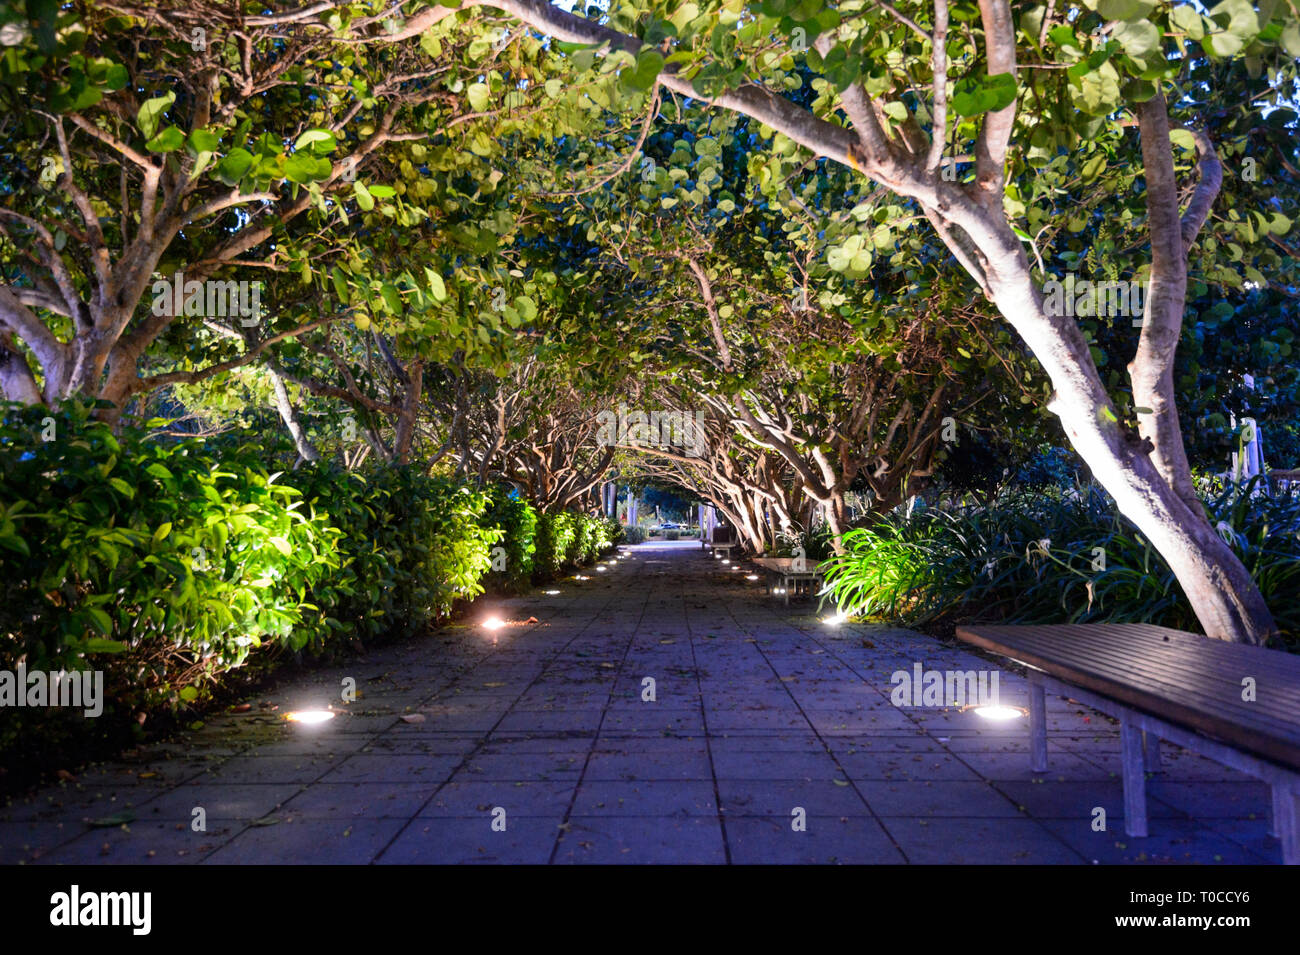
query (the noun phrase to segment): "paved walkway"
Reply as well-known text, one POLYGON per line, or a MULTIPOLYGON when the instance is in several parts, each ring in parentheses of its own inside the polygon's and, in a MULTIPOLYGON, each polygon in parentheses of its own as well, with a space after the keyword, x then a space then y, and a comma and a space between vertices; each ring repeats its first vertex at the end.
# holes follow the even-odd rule
MULTIPOLYGON (((890 677, 897 670, 992 670, 997 663, 906 630, 822 623, 805 600, 786 609, 757 581, 686 543, 629 547, 628 558, 528 597, 481 602, 467 624, 372 653, 363 661, 295 679, 255 703, 250 713, 220 716, 187 739, 143 749, 133 758, 100 766, 0 809, 0 862, 155 863, 679 863, 955 863, 1280 862, 1278 843, 1267 835, 1268 791, 1246 777, 1175 749, 1149 787, 1152 836, 1133 840, 1123 834, 1117 726, 1105 717, 1061 698, 1049 698, 1051 771, 1035 777, 1028 768, 1026 721, 993 723, 967 710, 894 707, 890 677), (287 711, 333 704, 339 716, 316 727, 283 721, 287 711), (492 635, 476 624, 492 612, 513 623, 492 635), (340 688, 354 678, 360 698, 344 705, 340 688), (1106 831, 1094 831, 1095 807, 1105 809, 1106 831), (194 831, 199 808, 207 828, 194 831)), ((1026 704, 1024 679, 1001 672, 1002 702, 1026 704)))

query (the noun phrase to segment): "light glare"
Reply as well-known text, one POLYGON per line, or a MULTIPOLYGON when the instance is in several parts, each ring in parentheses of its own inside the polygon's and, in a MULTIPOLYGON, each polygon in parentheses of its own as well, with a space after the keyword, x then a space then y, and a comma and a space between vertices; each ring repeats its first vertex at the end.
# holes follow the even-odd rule
POLYGON ((1006 721, 1019 718, 1024 715, 1022 710, 1016 707, 1003 705, 978 706, 974 711, 979 715, 987 719, 998 721, 1006 721))

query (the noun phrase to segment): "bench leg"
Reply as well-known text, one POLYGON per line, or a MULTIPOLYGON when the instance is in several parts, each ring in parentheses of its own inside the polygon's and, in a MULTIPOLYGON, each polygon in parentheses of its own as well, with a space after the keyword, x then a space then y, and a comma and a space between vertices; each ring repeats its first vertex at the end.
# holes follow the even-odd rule
POLYGON ((1125 830, 1127 835, 1134 837, 1147 837, 1148 831, 1145 785, 1145 765, 1142 732, 1125 716, 1121 721, 1121 734, 1123 785, 1125 808, 1125 830))
POLYGON ((1031 771, 1036 772, 1046 772, 1048 768, 1047 733, 1045 690, 1041 681, 1036 678, 1036 671, 1030 673, 1030 726, 1031 748, 1031 771))
POLYGON ((1292 784, 1274 784, 1273 789, 1273 830, 1282 843, 1283 862, 1287 865, 1300 865, 1300 789, 1292 784))
POLYGON ((1150 731, 1143 731, 1143 740, 1144 760, 1146 771, 1154 773, 1162 771, 1162 762, 1160 738, 1150 731))

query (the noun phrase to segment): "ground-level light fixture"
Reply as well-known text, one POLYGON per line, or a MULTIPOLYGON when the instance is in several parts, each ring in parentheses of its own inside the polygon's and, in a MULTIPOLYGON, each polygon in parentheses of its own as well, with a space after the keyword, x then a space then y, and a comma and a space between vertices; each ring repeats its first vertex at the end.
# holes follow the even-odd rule
POLYGON ((495 631, 500 629, 506 626, 505 622, 498 617, 492 616, 483 621, 482 625, 486 630, 495 631))
POLYGON ((833 615, 826 618, 824 618, 824 622, 833 626, 837 626, 847 621, 848 615, 841 610, 837 610, 833 615))
POLYGON ((552 589, 553 590, 548 590, 544 592, 547 595, 558 595, 562 592, 560 590, 552 589))
POLYGON ((584 581, 591 579, 587 576, 581 575, 575 575, 574 579, 580 581, 584 581))
POLYGON ((754 574, 747 574, 746 579, 751 581, 755 581, 759 579, 758 575, 754 574))
POLYGON ((334 718, 336 714, 329 710, 307 710, 293 711, 286 714, 286 719, 293 722, 309 725, 326 722, 334 718))
POLYGON ((1019 707, 1004 705, 983 705, 975 707, 974 712, 983 718, 995 721, 1007 721, 1019 718, 1026 715, 1024 710, 1019 707))

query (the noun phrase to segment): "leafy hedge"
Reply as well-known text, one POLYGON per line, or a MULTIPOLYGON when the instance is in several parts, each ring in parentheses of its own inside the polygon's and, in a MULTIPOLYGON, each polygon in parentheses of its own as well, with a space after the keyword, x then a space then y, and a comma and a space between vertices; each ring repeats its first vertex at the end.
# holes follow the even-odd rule
MULTIPOLYGON (((1072 494, 1009 493, 985 507, 918 507, 909 518, 897 512, 845 535, 846 554, 826 562, 828 591, 843 610, 917 626, 952 624, 966 621, 1049 622, 1145 622, 1193 631, 1200 627, 1172 572, 1101 489, 1089 485, 1072 494)), ((1300 503, 1300 496, 1270 498, 1252 495, 1253 486, 1240 487, 1204 486, 1202 496, 1211 518, 1250 571, 1274 615, 1286 643, 1296 645, 1300 633, 1300 503)))
POLYGON ((0 669, 13 671, 20 661, 29 671, 104 669, 107 709, 95 726, 87 726, 79 711, 30 709, 0 711, 0 753, 18 746, 20 715, 25 734, 27 749, 57 745, 61 732, 112 733, 136 713, 193 698, 195 684, 245 661, 250 651, 268 641, 299 649, 319 637, 327 624, 308 592, 340 569, 340 530, 303 503, 301 492, 266 471, 255 451, 242 447, 227 448, 219 458, 195 441, 147 442, 138 431, 116 436, 105 425, 89 420, 87 408, 72 405, 62 413, 10 409, 0 427, 0 669))
POLYGON ((269 468, 277 449, 186 440, 151 440, 139 429, 115 434, 84 406, 69 405, 59 412, 2 405, 0 420, 0 670, 94 670, 104 672, 105 713, 90 721, 77 709, 49 707, 0 708, 0 766, 40 762, 43 751, 64 749, 68 759, 139 734, 140 716, 163 714, 179 718, 223 673, 250 662, 269 665, 284 652, 323 653, 362 639, 412 633, 481 593, 485 580, 521 590, 536 568, 544 574, 590 560, 612 545, 617 526, 603 519, 568 513, 544 516, 498 489, 480 491, 401 467, 361 474, 317 465, 282 474, 269 468), (489 573, 497 546, 505 551, 505 571, 494 580, 489 573))
POLYGON ((442 479, 423 476, 407 468, 385 468, 364 475, 332 468, 306 468, 293 472, 292 479, 300 485, 314 510, 325 513, 339 533, 341 568, 313 590, 311 595, 327 615, 323 622, 334 632, 365 638, 392 633, 409 634, 450 613, 456 600, 471 599, 484 591, 480 581, 490 567, 492 549, 503 533, 483 519, 489 505, 486 494, 442 479))
POLYGON ((566 568, 587 564, 611 549, 622 538, 622 529, 616 521, 606 518, 566 511, 538 514, 535 566, 538 579, 552 579, 566 568))
POLYGON ((525 591, 531 584, 535 566, 535 555, 537 551, 539 515, 533 506, 514 495, 504 486, 496 486, 488 490, 488 508, 483 518, 483 525, 499 529, 503 535, 500 545, 502 551, 493 556, 504 558, 504 568, 498 569, 501 561, 495 561, 488 579, 495 589, 516 593, 525 591))

